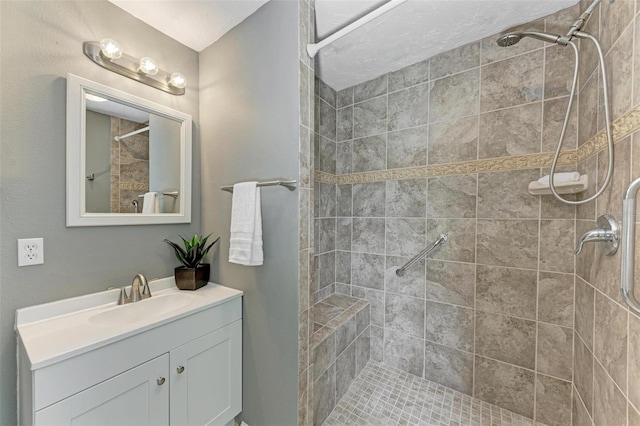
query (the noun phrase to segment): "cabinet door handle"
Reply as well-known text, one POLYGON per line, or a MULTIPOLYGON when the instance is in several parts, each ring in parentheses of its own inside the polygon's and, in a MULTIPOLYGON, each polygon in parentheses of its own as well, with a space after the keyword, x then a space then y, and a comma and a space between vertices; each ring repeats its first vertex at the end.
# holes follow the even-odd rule
POLYGON ((161 377, 157 379, 157 384, 159 385, 163 385, 165 382, 165 378, 163 377, 161 377))
POLYGON ((185 368, 183 367, 185 366, 178 366, 177 369, 178 374, 179 374, 183 373, 185 368))

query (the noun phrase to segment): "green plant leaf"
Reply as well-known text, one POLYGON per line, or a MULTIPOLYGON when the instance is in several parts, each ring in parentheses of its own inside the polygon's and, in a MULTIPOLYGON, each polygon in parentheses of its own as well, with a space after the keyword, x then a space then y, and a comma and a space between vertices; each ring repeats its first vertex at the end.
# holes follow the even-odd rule
POLYGON ((181 235, 179 236, 182 240, 185 248, 185 251, 188 251, 192 247, 191 242, 187 240, 182 236, 181 235))
POLYGON ((190 267, 196 267, 199 262, 199 249, 200 247, 198 243, 195 243, 195 244, 191 249, 188 254, 188 259, 191 265, 190 267))
POLYGON ((178 259, 185 267, 194 268, 198 266, 203 260, 210 250, 220 239, 220 237, 216 238, 216 240, 207 245, 208 240, 212 234, 207 235, 206 237, 202 238, 197 233, 190 241, 181 236, 180 237, 185 247, 184 249, 177 244, 172 242, 167 239, 163 240, 173 248, 178 259))
POLYGON ((187 257, 187 253, 178 245, 172 242, 167 239, 163 240, 163 241, 171 246, 174 250, 176 256, 180 262, 181 263, 186 266, 188 263, 187 257))
POLYGON ((219 241, 220 237, 219 237, 208 246, 204 249, 204 254, 203 252, 202 258, 204 258, 208 253, 211 248, 219 241))

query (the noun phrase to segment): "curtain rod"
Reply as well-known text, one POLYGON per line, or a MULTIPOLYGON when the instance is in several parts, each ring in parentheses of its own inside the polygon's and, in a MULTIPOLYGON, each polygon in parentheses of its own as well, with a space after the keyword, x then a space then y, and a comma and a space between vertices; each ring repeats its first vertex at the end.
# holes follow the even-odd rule
POLYGON ((307 52, 310 57, 314 58, 319 50, 334 42, 371 21, 386 13, 407 1, 408 0, 390 0, 390 1, 366 15, 343 28, 315 44, 307 44, 307 52))
POLYGON ((150 129, 150 125, 132 132, 126 134, 121 136, 118 136, 114 137, 114 140, 119 142, 123 139, 130 137, 149 130, 150 129))

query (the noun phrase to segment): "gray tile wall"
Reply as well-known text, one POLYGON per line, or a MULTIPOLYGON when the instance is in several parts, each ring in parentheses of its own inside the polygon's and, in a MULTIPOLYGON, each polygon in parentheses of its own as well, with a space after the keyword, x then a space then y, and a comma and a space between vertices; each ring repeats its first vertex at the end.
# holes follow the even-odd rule
MULTIPOLYGON (((549 172, 545 170, 516 170, 346 185, 316 184, 316 240, 318 267, 318 298, 334 291, 369 300, 371 312, 371 358, 554 426, 570 424, 573 374, 575 208, 559 204, 549 196, 537 197, 527 194, 527 183, 549 172), (439 235, 446 232, 450 241, 430 259, 420 263, 403 278, 395 277, 395 270, 439 235), (336 274, 332 288, 330 274, 336 274)), ((569 93, 572 72, 566 61, 568 53, 560 48, 528 39, 509 49, 497 48, 494 36, 453 50, 373 80, 335 93, 320 81, 316 101, 316 118, 320 124, 316 141, 316 170, 337 175, 544 152, 555 149, 569 93), (335 120, 322 114, 331 114, 335 105, 335 120)), ((537 28, 568 27, 579 14, 578 6, 526 26, 537 28)), ((575 113, 563 148, 575 149, 579 140, 575 113)))
MULTIPOLYGON (((315 182, 314 187, 316 193, 314 211, 315 254, 314 258, 315 268, 315 278, 312 282, 311 294, 314 303, 327 297, 336 292, 336 277, 340 260, 336 255, 336 245, 340 244, 338 228, 342 225, 336 221, 339 207, 338 196, 342 200, 346 194, 340 194, 335 185, 321 182, 315 182)), ((314 166, 316 171, 321 171, 335 175, 338 165, 336 153, 336 136, 341 120, 336 114, 337 95, 335 90, 316 77, 314 84, 315 93, 314 98, 315 107, 314 150, 316 160, 314 166)))
MULTIPOLYGON (((640 425, 640 385, 640 318, 629 310, 620 296, 620 252, 612 257, 604 256, 592 245, 576 259, 575 308, 573 418, 576 425, 640 425)), ((639 103, 640 51, 640 19, 637 6, 632 0, 612 3, 603 2, 588 29, 599 37, 605 49, 613 118, 617 118, 639 103)), ((604 213, 609 213, 621 220, 623 192, 630 181, 640 175, 640 133, 636 132, 615 144, 615 165, 612 185, 594 202, 577 208, 576 235, 595 227, 595 218, 604 213)), ((604 128, 604 113, 601 105, 602 97, 595 53, 590 46, 581 46, 584 68, 580 74, 580 87, 578 115, 578 144, 584 143, 593 135, 604 128)), ((605 150, 579 164, 577 169, 588 174, 593 185, 582 197, 591 196, 602 183, 608 162, 605 150)))
MULTIPOLYGON (((497 172, 335 187, 335 207, 323 206, 328 234, 336 232, 325 248, 334 250, 335 290, 371 301, 371 357, 551 424, 640 424, 640 354, 640 319, 626 308, 619 296, 619 255, 604 258, 590 245, 575 261, 570 252, 576 236, 593 227, 597 216, 607 211, 620 218, 622 192, 630 180, 640 174, 640 134, 636 133, 616 145, 616 165, 613 186, 596 202, 572 209, 547 198, 528 197, 523 185, 549 170, 497 172), (394 276, 394 268, 435 237, 438 232, 447 232, 452 239, 443 250, 401 280, 394 276)), ((335 149, 330 137, 316 138, 316 170, 338 174, 399 168, 549 151, 555 149, 568 97, 571 57, 565 50, 528 39, 509 49, 495 48, 493 36, 335 94, 335 149)), ((613 116, 618 117, 640 102, 638 9, 634 1, 619 0, 599 6, 586 29, 600 38, 607 54, 613 116)), ((604 127, 597 62, 593 47, 581 44, 580 92, 563 147, 569 150, 586 142, 604 127)), ((561 33, 588 2, 525 26, 561 33)), ((579 164, 578 170, 591 176, 590 196, 605 177, 606 151, 579 164)), ((334 122, 329 118, 322 129, 329 135, 334 122)), ((334 188, 323 188, 331 196, 334 188)))

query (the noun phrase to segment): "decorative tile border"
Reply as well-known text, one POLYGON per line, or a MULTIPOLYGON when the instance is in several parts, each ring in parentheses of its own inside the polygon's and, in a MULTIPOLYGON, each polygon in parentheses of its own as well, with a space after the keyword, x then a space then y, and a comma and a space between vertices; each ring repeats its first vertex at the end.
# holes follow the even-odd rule
MULTIPOLYGON (((640 104, 616 120, 612 124, 612 133, 614 142, 617 142, 634 132, 640 128, 640 104)), ((581 146, 577 149, 578 155, 578 163, 579 163, 594 155, 600 151, 605 149, 607 145, 606 131, 602 130, 586 143, 581 146)))
POLYGON ((149 185, 148 184, 140 183, 120 183, 118 187, 122 190, 131 190, 148 191, 149 187, 149 185))
MULTIPOLYGON (((315 181, 330 184, 352 184, 393 180, 413 179, 449 175, 462 175, 472 173, 530 169, 550 167, 554 156, 554 152, 539 153, 517 156, 484 159, 461 162, 397 169, 393 169, 338 175, 317 171, 313 174, 315 181)), ((576 165, 605 149, 607 144, 606 134, 604 129, 576 150, 562 151, 557 165, 576 165)), ((617 142, 634 132, 640 129, 640 104, 616 120, 612 125, 613 141, 617 142)))

